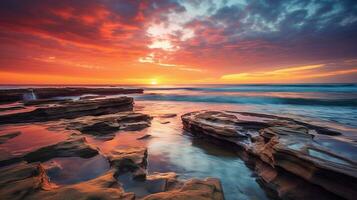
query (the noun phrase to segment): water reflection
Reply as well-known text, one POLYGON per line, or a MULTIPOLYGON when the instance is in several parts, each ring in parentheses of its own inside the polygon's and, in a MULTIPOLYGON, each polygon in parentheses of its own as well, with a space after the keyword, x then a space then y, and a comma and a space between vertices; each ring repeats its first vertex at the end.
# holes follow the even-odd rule
POLYGON ((65 131, 50 131, 46 126, 38 125, 28 124, 26 125, 3 126, 0 131, 0 135, 2 135, 14 132, 20 132, 22 133, 18 136, 9 140, 5 143, 0 145, 0 149, 4 151, 10 152, 14 155, 21 155, 33 151, 42 147, 57 143, 66 139, 71 132, 65 131))
MULTIPOLYGON (((179 116, 187 112, 195 110, 206 109, 206 105, 202 104, 193 106, 189 104, 165 103, 158 102, 152 103, 146 102, 140 109, 141 112, 146 112, 152 115, 158 116, 169 113, 177 113, 178 117, 168 118, 169 124, 161 124, 159 118, 153 118, 152 126, 145 130, 145 133, 155 136, 149 140, 147 144, 149 153, 149 164, 148 168, 149 172, 162 172, 173 171, 179 174, 181 179, 214 177, 221 179, 223 186, 226 199, 268 199, 264 191, 256 181, 253 173, 238 156, 234 151, 226 150, 207 142, 193 138, 183 134, 181 120, 179 116)), ((223 110, 227 108, 223 105, 217 105, 217 107, 209 107, 213 109, 223 110)), ((140 108, 141 102, 138 103, 140 108)))
POLYGON ((60 185, 65 184, 72 184, 77 183, 95 178, 101 175, 109 169, 109 164, 106 158, 100 155, 87 159, 77 157, 61 158, 56 158, 51 160, 44 163, 44 166, 51 181, 55 183, 60 185))

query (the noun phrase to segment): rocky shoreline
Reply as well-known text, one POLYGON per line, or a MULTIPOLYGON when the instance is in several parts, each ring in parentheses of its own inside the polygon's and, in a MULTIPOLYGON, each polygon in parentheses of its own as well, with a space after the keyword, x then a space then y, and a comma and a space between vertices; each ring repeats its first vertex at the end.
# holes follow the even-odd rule
MULTIPOLYGON (((0 114, 0 126, 15 126, 19 124, 29 127, 32 123, 45 124, 51 129, 72 132, 62 140, 20 153, 4 152, 0 149, 0 198, 5 199, 142 199, 148 200, 165 199, 205 199, 224 200, 223 188, 219 179, 207 177, 200 179, 178 179, 179 175, 172 171, 158 172, 148 170, 148 159, 150 152, 146 146, 125 146, 105 151, 88 140, 112 141, 117 133, 134 134, 151 126, 154 116, 162 126, 170 126, 169 119, 177 117, 176 113, 169 113, 153 116, 139 112, 135 107, 133 98, 124 96, 112 98, 97 96, 85 98, 75 100, 41 99, 19 103, 13 113, 0 114), (49 166, 45 163, 58 158, 76 158, 89 159, 102 155, 109 168, 101 174, 91 179, 70 184, 57 184, 50 179, 49 172, 60 166, 49 166), (145 188, 145 192, 138 193, 126 191, 126 183, 121 181, 122 177, 138 183, 138 187, 145 188)), ((256 113, 221 111, 207 111, 203 110, 188 113, 181 116, 183 129, 197 140, 207 141, 217 144, 223 149, 232 149, 257 176, 257 181, 271 199, 353 199, 357 192, 357 165, 355 160, 339 152, 337 147, 325 145, 318 140, 319 136, 336 137, 342 134, 337 131, 289 118, 256 113)), ((21 130, 0 135, 0 144, 4 144, 22 135, 21 130)), ((139 137, 135 136, 137 142, 150 140, 151 134, 146 134, 139 137)), ((82 94, 83 90, 73 90, 65 89, 64 94, 82 94)), ((109 90, 98 93, 105 94, 114 92, 109 90)), ((52 95, 51 89, 49 93, 46 98, 52 95)))
MULTIPOLYGON (((350 159, 327 147, 320 144, 314 140, 315 135, 336 133, 322 127, 301 125, 303 124, 292 119, 286 118, 282 119, 275 116, 261 115, 261 120, 257 121, 253 121, 241 120, 236 116, 230 113, 215 111, 199 111, 186 114, 182 116, 183 126, 186 131, 197 137, 224 144, 223 148, 231 147, 236 148, 244 160, 252 166, 260 177, 261 183, 278 197, 284 199, 313 199, 317 198, 330 199, 353 199, 357 194, 357 169, 355 161, 350 159)), ((257 117, 257 113, 245 113, 243 114, 257 117)))
MULTIPOLYGON (((54 144, 42 147, 20 155, 6 152, 0 154, 0 174, 1 178, 0 185, 0 198, 5 199, 129 199, 208 199, 220 200, 224 199, 222 188, 219 179, 209 178, 203 180, 193 179, 184 181, 177 179, 178 175, 174 172, 158 173, 148 173, 147 168, 148 150, 144 147, 121 148, 108 152, 103 152, 98 148, 87 142, 86 134, 100 139, 107 140, 113 139, 117 131, 135 131, 150 127, 152 116, 133 111, 134 102, 132 97, 119 97, 117 98, 85 98, 78 100, 69 100, 61 101, 43 100, 33 101, 30 105, 36 105, 35 109, 0 116, 0 123, 4 125, 35 123, 53 123, 53 129, 72 130, 76 132, 69 135, 67 139, 54 144), (42 163, 56 158, 77 157, 86 159, 101 155, 105 157, 110 165, 110 169, 103 174, 90 180, 68 185, 58 185, 52 182, 47 174, 47 169, 42 163), (141 182, 149 188, 152 194, 138 197, 134 193, 125 191, 118 177, 125 174, 130 175, 133 180, 141 182)), ((13 138, 18 137, 22 133, 16 132, 0 136, 1 143, 5 143, 13 138)))
POLYGON ((40 87, 36 88, 12 89, 0 89, 0 103, 9 103, 23 100, 25 96, 29 94, 34 95, 38 99, 48 99, 56 97, 60 97, 79 96, 87 94, 92 96, 95 95, 111 95, 128 94, 143 93, 143 89, 131 89, 112 87, 93 88, 87 87, 50 87, 52 88, 46 87, 40 87))

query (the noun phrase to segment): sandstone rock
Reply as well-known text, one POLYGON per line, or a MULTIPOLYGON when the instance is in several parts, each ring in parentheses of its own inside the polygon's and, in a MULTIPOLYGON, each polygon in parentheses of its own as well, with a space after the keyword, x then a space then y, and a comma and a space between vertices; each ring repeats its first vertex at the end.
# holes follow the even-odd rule
POLYGON ((12 107, 8 107, 0 108, 0 112, 9 111, 18 110, 26 108, 23 106, 10 106, 12 107))
POLYGON ((4 166, 9 165, 13 163, 19 162, 24 160, 28 162, 44 162, 53 158, 58 157, 76 157, 89 158, 94 156, 98 154, 98 150, 87 144, 85 137, 73 136, 66 140, 67 141, 60 142, 56 144, 44 147, 43 147, 32 152, 28 153, 24 155, 17 155, 15 156, 10 153, 4 151, 0 151, 0 166, 4 166))
POLYGON ((18 164, 6 167, 0 169, 0 177, 1 175, 0 184, 0 195, 2 199, 23 199, 28 198, 32 194, 40 190, 51 190, 57 186, 50 184, 49 180, 43 168, 40 164, 28 164, 23 162, 18 164))
POLYGON ((71 119, 83 116, 91 115, 92 116, 115 113, 122 111, 131 111, 133 107, 133 98, 127 97, 121 97, 117 98, 103 99, 90 100, 72 101, 55 106, 39 108, 29 112, 25 112, 6 115, 0 115, 0 124, 12 123, 35 122, 46 121, 64 118, 71 119))
POLYGON ((171 113, 167 113, 169 114, 165 114, 159 115, 159 118, 173 118, 177 116, 177 114, 171 113))
POLYGON ((231 115, 219 112, 211 111, 205 112, 198 112, 186 114, 182 116, 182 120, 185 128, 189 130, 192 129, 197 129, 196 131, 192 131, 193 133, 197 131, 198 132, 205 132, 213 136, 217 135, 218 136, 236 137, 243 136, 238 130, 235 125, 237 118, 233 115, 231 115))
POLYGON ((29 153, 23 156, 23 159, 27 161, 28 162, 35 162, 39 161, 43 162, 51 159, 57 157, 76 157, 89 158, 94 156, 98 154, 98 150, 87 144, 85 137, 80 137, 72 136, 72 137, 65 141, 49 146, 44 147, 37 150, 29 153))
MULTIPOLYGON (((315 126, 293 120, 265 115, 263 120, 255 122, 240 120, 236 116, 228 114, 224 112, 206 111, 200 111, 186 114, 182 116, 183 125, 185 130, 196 136, 207 138, 214 141, 218 141, 242 149, 251 156, 256 156, 269 165, 270 165, 275 173, 290 173, 292 177, 295 175, 300 178, 292 178, 300 181, 299 187, 303 187, 307 190, 313 190, 323 194, 327 197, 331 193, 347 199, 353 199, 357 192, 357 165, 355 161, 341 155, 333 148, 329 148, 320 144, 314 140, 314 135, 309 133, 326 134, 327 129, 315 126), (240 137, 235 137, 236 131, 240 137), (314 185, 320 186, 319 190, 314 185), (277 169, 283 169, 283 172, 277 169)), ((292 196, 298 196, 292 188, 278 194, 281 197, 289 193, 292 196)), ((269 182, 276 185, 281 178, 269 182)), ((286 181, 290 183, 295 181, 286 181)))
POLYGON ((147 149, 142 147, 131 147, 133 148, 122 149, 118 149, 114 151, 113 151, 107 156, 111 166, 117 169, 118 174, 122 174, 128 172, 134 173, 133 174, 133 178, 137 178, 144 179, 146 178, 147 156, 147 149))
POLYGON ((132 131, 141 130, 150 126, 152 118, 148 115, 139 113, 129 112, 122 112, 120 113, 112 114, 108 115, 96 116, 95 117, 91 116, 83 117, 68 121, 67 124, 67 129, 77 130, 85 134, 93 135, 99 138, 109 140, 114 138, 117 131, 122 130, 132 131))
POLYGON ((114 177, 115 172, 112 170, 94 179, 80 183, 61 187, 54 184, 50 183, 49 179, 46 174, 44 169, 41 164, 34 163, 28 164, 23 162, 18 164, 0 169, 0 174, 1 178, 0 183, 0 195, 2 199, 46 199, 51 200, 56 199, 60 200, 65 199, 81 199, 86 200, 90 199, 117 200, 135 200, 135 195, 131 193, 125 193, 117 181, 114 177))
POLYGON ((15 132, 11 133, 3 135, 0 136, 0 144, 2 144, 11 139, 20 135, 22 133, 20 132, 15 132))
POLYGON ((114 172, 112 170, 101 176, 91 180, 77 184, 60 187, 49 191, 41 191, 31 196, 31 199, 42 199, 46 200, 46 199, 50 200, 57 199, 59 200, 66 199, 86 200, 91 199, 114 200, 134 200, 136 196, 132 193, 126 193, 114 177, 114 172))
POLYGON ((142 136, 136 139, 139 140, 144 140, 149 138, 152 136, 149 134, 145 134, 147 135, 142 136))
POLYGON ((22 103, 26 106, 33 106, 47 104, 57 104, 68 103, 73 102, 73 100, 65 99, 37 99, 35 100, 24 101, 26 102, 22 103))
POLYGON ((189 199, 202 200, 222 200, 224 199, 223 192, 220 182, 218 179, 210 178, 206 178, 208 179, 202 180, 195 179, 189 180, 182 185, 182 187, 165 192, 162 192, 154 194, 149 195, 143 198, 143 200, 159 200, 163 199, 168 200, 185 200, 189 199))
POLYGON ((156 187, 159 187, 154 189, 152 187, 150 188, 153 194, 154 193, 166 191, 168 191, 177 188, 181 184, 177 179, 178 175, 176 173, 172 172, 160 173, 156 172, 146 176, 146 181, 150 183, 150 185, 154 185, 152 184, 155 183, 161 182, 158 184, 156 184, 156 187))
POLYGON ((106 95, 130 94, 139 93, 143 93, 143 89, 135 89, 113 88, 115 87, 107 88, 99 88, 77 87, 62 87, 60 88, 37 88, 15 89, 6 89, 0 90, 0 102, 12 102, 19 101, 23 100, 23 94, 29 93, 33 91, 37 98, 42 99, 57 97, 74 96, 78 96, 87 94, 106 95))

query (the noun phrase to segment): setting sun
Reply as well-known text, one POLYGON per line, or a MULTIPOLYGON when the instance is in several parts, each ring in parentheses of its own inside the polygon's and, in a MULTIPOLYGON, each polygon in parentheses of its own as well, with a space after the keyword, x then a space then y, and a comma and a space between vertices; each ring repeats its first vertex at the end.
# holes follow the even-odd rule
POLYGON ((158 83, 157 79, 152 79, 150 82, 151 85, 157 85, 158 83))

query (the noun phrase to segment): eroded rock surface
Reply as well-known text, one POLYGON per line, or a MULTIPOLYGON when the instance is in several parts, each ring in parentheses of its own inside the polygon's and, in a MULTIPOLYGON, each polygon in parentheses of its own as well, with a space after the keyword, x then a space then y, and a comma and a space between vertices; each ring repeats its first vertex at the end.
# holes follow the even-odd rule
POLYGON ((10 102, 19 101, 23 100, 23 95, 29 93, 33 93, 37 98, 42 99, 57 97, 76 96, 84 95, 86 94, 107 95, 130 94, 139 93, 143 93, 143 89, 128 89, 112 87, 110 88, 91 88, 85 87, 87 88, 75 87, 62 87, 58 88, 36 88, 14 89, 6 89, 0 90, 0 102, 10 102))
POLYGON ((122 112, 114 114, 92 117, 94 116, 83 117, 68 121, 67 124, 67 129, 77 130, 85 134, 93 135, 100 138, 109 140, 114 138, 116 132, 120 130, 124 130, 133 131, 141 130, 150 126, 152 118, 148 115, 140 113, 130 112, 122 112))
POLYGON ((189 199, 206 200, 224 200, 223 191, 219 179, 209 178, 204 180, 194 179, 184 182, 182 186, 165 192, 162 192, 149 195, 143 198, 143 200, 159 200, 163 199, 168 200, 185 200, 189 199))
POLYGON ((6 167, 0 169, 0 173, 1 177, 0 182, 0 195, 1 199, 15 199, 13 200, 29 198, 29 195, 33 194, 40 190, 50 190, 56 186, 50 184, 49 180, 42 165, 34 163, 35 164, 28 164, 23 162, 18 164, 6 167))
POLYGON ((114 177, 114 171, 109 171, 103 175, 91 180, 76 184, 60 187, 47 191, 42 191, 35 194, 30 199, 47 199, 49 200, 56 199, 60 200, 65 199, 73 199, 86 200, 91 199, 114 200, 134 200, 136 196, 132 193, 126 193, 114 177))
POLYGON ((122 111, 131 111, 133 108, 133 98, 129 97, 121 97, 117 98, 102 99, 88 100, 71 101, 60 104, 48 107, 44 107, 38 108, 32 111, 5 115, 0 115, 0 124, 13 123, 33 122, 37 122, 53 120, 60 119, 64 118, 71 119, 83 116, 94 116, 99 115, 110 114, 122 111))
POLYGON ((87 143, 85 137, 84 137, 73 136, 66 140, 67 141, 60 142, 56 144, 44 147, 37 150, 29 153, 23 156, 23 159, 27 161, 28 162, 35 162, 39 161, 43 162, 51 159, 57 157, 74 157, 89 158, 94 156, 98 154, 98 150, 87 143))
POLYGON ((14 138, 20 135, 22 133, 20 132, 12 132, 14 133, 10 133, 3 135, 0 136, 0 144, 2 144, 13 138, 14 138))
POLYGON ((339 197, 333 195, 349 199, 353 199, 357 194, 357 162, 339 154, 333 147, 327 148, 314 140, 314 135, 319 134, 324 134, 327 129, 312 125, 307 126, 294 120, 284 119, 273 117, 267 120, 247 121, 241 120, 236 116, 225 112, 207 111, 200 111, 183 115, 182 118, 184 129, 188 131, 195 136, 207 138, 214 141, 219 141, 244 150, 248 156, 256 158, 257 157, 267 165, 263 169, 261 166, 260 176, 265 177, 264 181, 269 187, 278 191, 278 196, 285 198, 289 197, 308 198, 312 198, 313 194, 305 193, 308 196, 293 194, 296 188, 305 188, 299 191, 305 191, 312 190, 318 193, 326 199, 330 198, 334 199, 339 197), (282 173, 290 173, 292 177, 285 176, 281 176, 282 173), (294 188, 285 186, 294 184, 294 188), (271 185, 279 186, 280 183, 280 187, 271 187, 271 185), (283 168, 284 172, 278 171, 283 168), (285 184, 281 183, 285 180, 285 184), (320 188, 316 187, 317 184, 320 188))
POLYGON ((147 149, 142 147, 131 147, 133 148, 121 149, 117 149, 113 151, 107 156, 110 163, 112 167, 116 168, 118 170, 118 174, 122 174, 127 172, 131 172, 133 174, 133 178, 136 179, 140 179, 145 180, 147 172, 146 170, 147 164, 147 149))
POLYGON ((0 150, 0 166, 5 166, 14 163, 22 161, 33 162, 44 162, 53 158, 60 157, 74 157, 89 158, 94 156, 98 154, 98 150, 87 143, 85 137, 81 137, 74 135, 66 140, 53 145, 43 147, 29 153, 22 155, 14 155, 6 151, 0 150))

